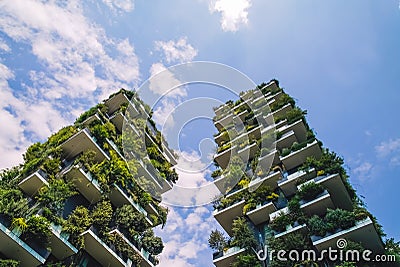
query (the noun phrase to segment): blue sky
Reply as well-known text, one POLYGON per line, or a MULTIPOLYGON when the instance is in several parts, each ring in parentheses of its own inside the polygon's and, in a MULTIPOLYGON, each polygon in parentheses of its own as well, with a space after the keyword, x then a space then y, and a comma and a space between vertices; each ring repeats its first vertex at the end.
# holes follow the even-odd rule
MULTIPOLYGON (((152 74, 172 65, 193 60, 209 60, 229 65, 244 73, 257 83, 276 78, 307 112, 309 122, 325 145, 345 158, 351 181, 388 235, 400 239, 398 224, 400 215, 397 211, 400 165, 400 130, 398 104, 400 97, 400 13, 398 0, 319 1, 207 0, 188 1, 180 0, 160 1, 129 0, 77 1, 59 1, 5 0, 0 3, 0 115, 0 169, 22 162, 22 153, 31 142, 43 140, 61 127, 73 122, 80 113, 121 87, 136 88, 152 74)), ((206 244, 208 233, 216 225, 209 206, 186 210, 175 208, 171 210, 169 221, 164 231, 159 231, 167 245, 161 259, 161 266, 212 266, 211 253, 206 244)), ((198 140, 211 137, 215 130, 193 132, 188 126, 185 136, 194 135, 193 141, 182 141, 185 158, 198 158, 198 140)), ((196 94, 185 88, 186 95, 177 96, 160 109, 159 119, 185 97, 196 94)), ((189 183, 202 183, 209 173, 205 171, 200 175, 188 175, 182 178, 189 183)), ((214 88, 203 90, 224 100, 224 94, 214 88)), ((197 123, 197 127, 208 124, 204 121, 197 123)))

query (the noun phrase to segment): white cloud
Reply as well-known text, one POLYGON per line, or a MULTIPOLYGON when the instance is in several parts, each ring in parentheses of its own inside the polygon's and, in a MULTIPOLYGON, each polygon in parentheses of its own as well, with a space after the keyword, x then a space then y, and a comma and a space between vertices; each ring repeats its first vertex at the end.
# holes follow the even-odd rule
POLYGON ((40 2, 29 0, 18 0, 14 1, 4 1, 0 14, 0 29, 15 41, 26 43, 32 47, 32 54, 38 58, 45 68, 44 72, 32 72, 33 78, 40 79, 40 91, 46 98, 67 96, 72 98, 93 96, 94 91, 99 92, 98 96, 104 96, 119 87, 132 87, 139 78, 138 61, 132 45, 126 40, 117 40, 107 37, 103 29, 91 22, 86 18, 79 2, 72 1, 64 5, 52 2, 40 2), (109 84, 113 84, 112 89, 109 84))
POLYGON ((134 7, 134 1, 132 0, 102 0, 104 4, 105 4, 114 11, 121 11, 128 12, 133 11, 134 7))
POLYGON ((0 125, 3 125, 5 130, 0 132, 0 155, 7 155, 0 158, 0 168, 9 167, 21 163, 22 159, 22 155, 26 148, 30 145, 31 141, 26 137, 26 133, 30 133, 30 139, 41 140, 47 137, 53 132, 62 127, 66 122, 59 111, 54 108, 50 103, 39 99, 34 99, 22 96, 16 97, 12 92, 8 85, 8 80, 14 79, 14 74, 4 65, 0 63, 0 86, 3 90, 0 90, 0 99, 3 99, 0 103, 0 125))
POLYGON ((157 229, 156 233, 162 237, 164 242, 165 247, 160 257, 160 262, 163 267, 172 267, 183 266, 187 267, 199 265, 193 265, 192 262, 201 262, 206 266, 211 266, 212 264, 211 250, 207 247, 208 241, 208 236, 212 229, 219 227, 212 215, 212 211, 207 207, 203 206, 192 209, 188 209, 176 207, 169 207, 170 211, 166 225, 163 230, 157 229), (170 225, 174 225, 171 229, 170 225))
MULTIPOLYGON (((13 79, 14 75, 7 66, 0 65, 1 99, 0 121, 10 129, 0 134, 1 141, 2 155, 8 155, 0 160, 0 167, 8 167, 21 161, 21 155, 30 143, 43 140, 58 129, 72 121, 79 113, 108 96, 111 93, 122 87, 129 89, 134 87, 139 79, 139 62, 132 44, 127 38, 123 40, 110 38, 101 27, 86 18, 80 1, 74 0, 68 2, 52 1, 17 0, 13 1, 5 0, 1 2, 0 17, 0 30, 17 45, 31 46, 30 52, 25 49, 24 53, 31 53, 37 60, 38 68, 30 69, 28 63, 23 71, 28 74, 30 80, 20 85, 19 91, 15 91, 8 87, 8 80, 13 79)), ((127 1, 113 2, 115 6, 126 10, 134 7, 131 0, 131 8, 127 1)), ((0 49, 9 53, 10 49, 4 41, 0 39, 0 49)))
POLYGON ((209 8, 212 13, 217 12, 221 13, 221 26, 224 31, 228 31, 235 32, 239 29, 240 25, 247 25, 248 21, 248 10, 251 5, 251 0, 211 0, 209 4, 209 8))
POLYGON ((177 79, 174 74, 169 70, 161 63, 153 63, 150 69, 150 74, 152 77, 149 84, 149 89, 156 94, 165 97, 172 98, 183 97, 187 95, 186 91, 183 86, 179 86, 183 83, 177 79))
POLYGON ((378 146, 375 147, 376 153, 377 151, 378 156, 383 157, 387 156, 396 152, 400 152, 400 138, 396 138, 398 139, 389 139, 391 140, 381 142, 378 146))
POLYGON ((5 52, 10 52, 11 50, 11 49, 4 40, 0 38, 0 52, 1 50, 5 52))
POLYGON ((373 166, 371 163, 367 162, 364 162, 359 165, 359 166, 354 169, 353 168, 353 172, 357 177, 360 181, 364 181, 370 178, 371 176, 371 172, 373 168, 373 166))
POLYGON ((156 50, 161 51, 162 51, 164 55, 167 62, 167 63, 178 62, 182 63, 183 62, 187 62, 192 61, 195 56, 197 55, 198 51, 191 45, 187 43, 187 39, 186 37, 182 37, 177 41, 175 41, 171 40, 166 42, 160 41, 156 41, 155 44, 156 50))

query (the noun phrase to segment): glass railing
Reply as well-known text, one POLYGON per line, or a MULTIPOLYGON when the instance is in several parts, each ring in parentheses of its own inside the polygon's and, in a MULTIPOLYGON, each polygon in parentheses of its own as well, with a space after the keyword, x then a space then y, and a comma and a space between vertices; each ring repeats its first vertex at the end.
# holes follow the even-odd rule
POLYGON ((32 248, 28 245, 22 240, 18 237, 18 235, 13 232, 2 224, 0 222, 0 230, 4 232, 6 234, 11 238, 13 239, 15 243, 16 243, 23 248, 33 256, 39 261, 43 263, 45 262, 45 257, 42 256, 46 256, 47 253, 40 253, 32 248))
POLYGON ((213 254, 213 260, 215 260, 222 257, 233 254, 238 252, 243 249, 239 247, 232 247, 228 248, 228 249, 221 252, 217 252, 213 254))

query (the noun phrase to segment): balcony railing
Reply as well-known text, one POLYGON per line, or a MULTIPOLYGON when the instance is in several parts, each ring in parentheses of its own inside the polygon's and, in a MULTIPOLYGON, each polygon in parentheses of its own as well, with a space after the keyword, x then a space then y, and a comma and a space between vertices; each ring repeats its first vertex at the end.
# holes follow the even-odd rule
POLYGON ((232 264, 236 259, 238 256, 245 252, 245 249, 243 248, 236 247, 232 247, 224 251, 216 253, 213 254, 213 262, 216 267, 228 267, 232 266, 232 264))
POLYGON ((141 255, 144 260, 144 261, 141 262, 140 266, 145 267, 152 267, 156 265, 157 265, 157 261, 155 257, 150 254, 149 252, 144 249, 138 241, 132 238, 128 238, 127 236, 131 236, 122 229, 118 227, 113 227, 115 228, 108 233, 111 234, 116 234, 120 236, 124 242, 132 248, 140 255, 141 255))
POLYGON ((45 263, 48 253, 43 253, 34 249, 22 240, 21 240, 19 236, 1 223, 0 224, 0 252, 7 257, 20 261, 20 266, 23 267, 37 266, 45 263))
POLYGON ((69 234, 65 232, 62 231, 62 226, 58 225, 51 224, 51 227, 52 235, 50 239, 51 252, 57 259, 62 260, 78 252, 77 248, 74 247, 69 241, 69 234))
POLYGON ((28 195, 32 197, 33 196, 34 196, 38 193, 39 189, 43 187, 48 185, 47 176, 47 175, 43 170, 39 169, 39 170, 22 180, 18 185, 21 189, 23 191, 28 195))

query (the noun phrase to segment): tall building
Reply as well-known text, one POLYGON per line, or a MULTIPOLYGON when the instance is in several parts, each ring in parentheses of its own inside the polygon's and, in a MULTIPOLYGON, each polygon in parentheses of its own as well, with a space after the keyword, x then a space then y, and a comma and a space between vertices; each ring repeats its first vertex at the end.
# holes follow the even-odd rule
POLYGON ((172 166, 176 163, 174 155, 163 141, 160 133, 151 119, 151 112, 134 93, 123 89, 81 115, 72 126, 65 127, 53 135, 45 143, 36 143, 27 149, 22 165, 2 172, 0 182, 0 266, 20 266, 24 267, 41 266, 132 266, 151 267, 158 264, 157 255, 161 253, 163 246, 161 238, 155 236, 152 228, 166 222, 168 210, 160 205, 158 200, 138 186, 137 182, 139 178, 150 181, 160 187, 158 191, 164 192, 170 189, 177 176, 172 166), (128 159, 121 153, 123 144, 135 148, 128 159), (137 136, 123 136, 123 126, 133 129, 137 136), (131 120, 127 120, 124 114, 129 105, 131 120), (145 130, 141 138, 139 132, 141 127, 145 130))
POLYGON ((216 185, 225 195, 214 202, 214 217, 226 232, 228 237, 219 231, 212 231, 208 244, 214 249, 213 262, 216 267, 239 266, 318 266, 311 263, 315 262, 322 266, 367 266, 376 266, 371 263, 361 261, 356 264, 347 262, 345 258, 330 260, 326 255, 319 259, 313 260, 312 256, 305 258, 278 258, 276 251, 285 250, 288 254, 292 249, 298 252, 309 251, 319 253, 330 248, 337 249, 343 246, 343 250, 355 249, 360 252, 367 249, 377 254, 384 253, 383 230, 376 220, 365 208, 350 184, 341 158, 323 146, 307 123, 305 116, 306 112, 297 107, 294 100, 280 88, 277 80, 272 80, 267 84, 263 83, 256 88, 242 93, 238 102, 229 101, 215 109, 214 124, 218 131, 214 138, 218 148, 214 160, 218 168, 213 174, 216 185), (345 244, 336 243, 341 239, 345 244), (256 256, 258 251, 261 259, 256 256))

